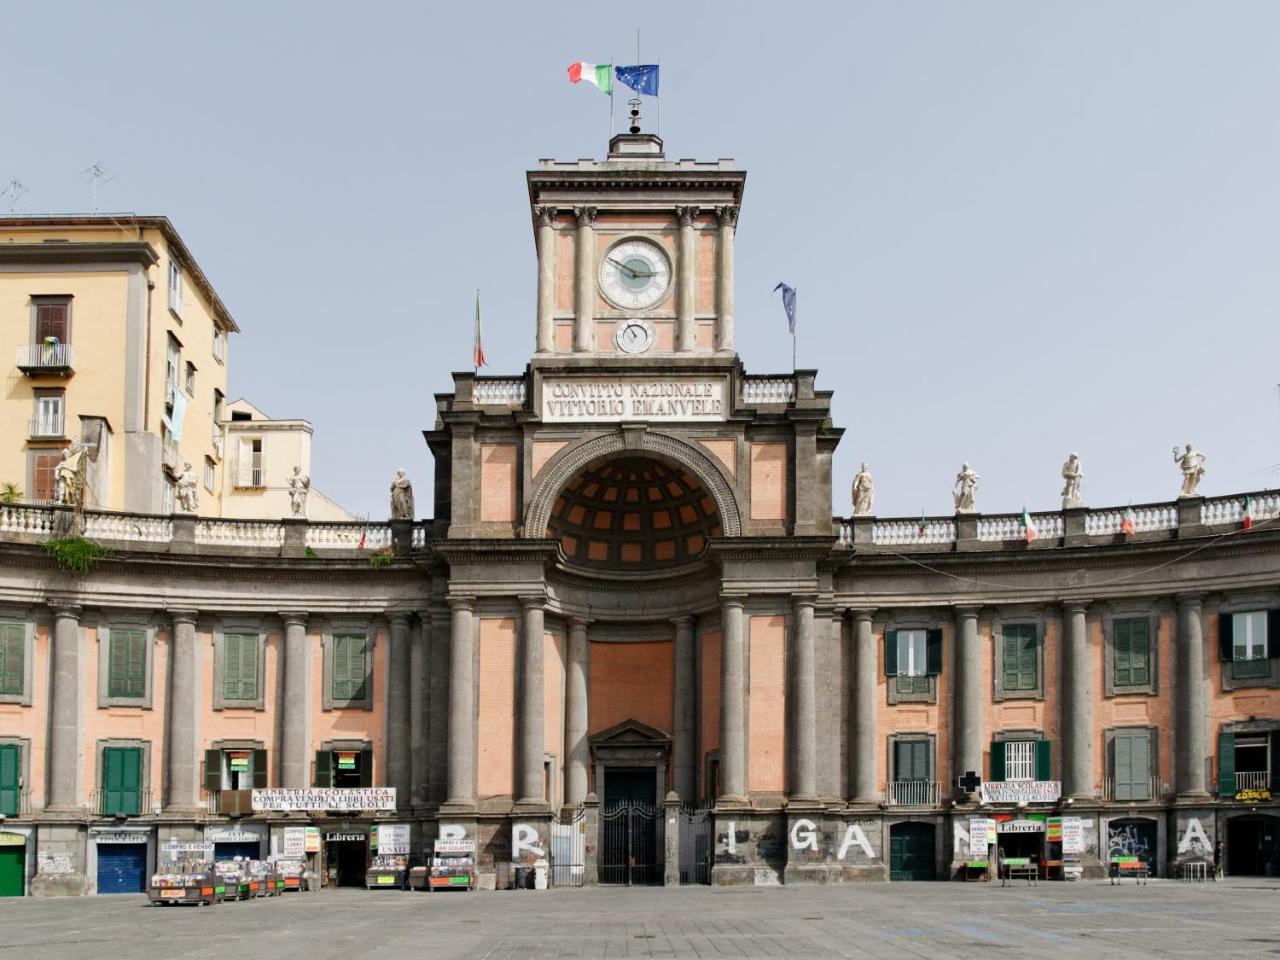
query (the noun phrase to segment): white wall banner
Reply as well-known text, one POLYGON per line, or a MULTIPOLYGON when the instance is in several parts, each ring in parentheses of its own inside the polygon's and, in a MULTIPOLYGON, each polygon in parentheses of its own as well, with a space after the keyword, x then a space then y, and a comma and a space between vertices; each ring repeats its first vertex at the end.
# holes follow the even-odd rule
POLYGON ((724 377, 681 377, 661 376, 638 378, 609 377, 547 378, 542 381, 542 418, 545 422, 692 421, 723 421, 727 418, 726 381, 724 377))
POLYGON ((1063 817, 1061 822, 1062 826, 1062 854, 1080 854, 1085 852, 1084 832, 1082 819, 1078 817, 1063 817))
POLYGON ((214 843, 259 843, 262 839, 262 834, 255 831, 234 828, 230 829, 213 827, 207 829, 205 837, 206 841, 214 843))
POLYGON ((306 853, 306 827, 287 827, 283 829, 282 856, 289 859, 302 859, 306 853))
POLYGON ((112 833, 99 833, 93 837, 98 844, 146 844, 149 839, 149 832, 114 832, 112 833))
POLYGON ((969 856, 975 858, 985 858, 988 854, 988 823, 994 822, 986 818, 970 818, 969 856))
POLYGON ((1061 783, 1057 781, 1012 781, 1000 782, 984 781, 980 787, 980 798, 983 803, 998 804, 1037 803, 1054 803, 1061 797, 1061 783))
POLYGON ((410 826, 406 824, 379 824, 377 828, 378 850, 379 855, 391 855, 408 856, 410 852, 410 826))
POLYGON ((278 788, 254 789, 251 796, 252 810, 257 811, 394 811, 396 807, 396 789, 392 787, 374 788, 318 788, 300 789, 278 788))
POLYGON ((211 859, 215 849, 211 842, 178 842, 174 841, 161 844, 161 850, 164 857, 171 860, 188 859, 211 859))

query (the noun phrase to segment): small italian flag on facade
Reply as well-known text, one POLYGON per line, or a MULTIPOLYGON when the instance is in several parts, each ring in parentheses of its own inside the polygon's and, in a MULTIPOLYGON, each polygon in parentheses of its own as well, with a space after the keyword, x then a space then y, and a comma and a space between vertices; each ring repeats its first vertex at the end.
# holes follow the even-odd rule
POLYGON ((1036 529, 1026 508, 1024 507, 1021 518, 1025 539, 1028 544, 1035 540, 1037 533, 1036 529))
POLYGON ((575 62, 568 67, 568 75, 571 83, 577 84, 584 81, 594 85, 604 94, 610 95, 612 91, 613 73, 613 68, 611 64, 595 64, 583 62, 575 62))
POLYGON ((1135 534, 1136 530, 1135 522, 1136 518, 1132 506, 1130 505, 1126 507, 1122 518, 1121 527, 1122 534, 1131 536, 1135 534))
POLYGON ((1253 502, 1251 497, 1247 495, 1244 500, 1242 519, 1242 529, 1246 531, 1250 530, 1254 524, 1253 502))
POLYGON ((923 510, 918 525, 918 539, 922 539, 925 538, 929 525, 929 521, 925 516, 923 510))

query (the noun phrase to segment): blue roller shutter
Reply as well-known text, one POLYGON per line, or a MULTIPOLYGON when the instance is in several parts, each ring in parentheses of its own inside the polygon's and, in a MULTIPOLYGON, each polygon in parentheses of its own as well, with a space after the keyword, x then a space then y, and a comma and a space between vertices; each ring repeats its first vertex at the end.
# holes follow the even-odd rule
POLYGON ((126 893, 140 893, 146 891, 146 844, 98 844, 98 893, 103 894, 126 893))

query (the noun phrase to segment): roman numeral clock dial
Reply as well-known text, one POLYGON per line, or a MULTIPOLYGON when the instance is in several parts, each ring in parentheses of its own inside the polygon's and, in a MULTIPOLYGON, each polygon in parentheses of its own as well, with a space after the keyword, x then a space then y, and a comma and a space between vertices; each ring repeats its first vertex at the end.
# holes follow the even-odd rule
POLYGON ((619 243, 608 250, 600 268, 600 287, 607 300, 616 307, 626 310, 644 310, 653 307, 663 299, 669 289, 671 273, 668 259, 658 245, 642 240, 630 240, 619 243))

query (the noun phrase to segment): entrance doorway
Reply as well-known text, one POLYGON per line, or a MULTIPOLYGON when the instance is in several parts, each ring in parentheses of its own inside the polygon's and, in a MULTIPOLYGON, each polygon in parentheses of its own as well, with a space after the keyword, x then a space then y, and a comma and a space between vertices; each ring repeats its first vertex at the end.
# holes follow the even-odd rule
POLYGON ((25 845, 5 845, 0 847, 0 897, 15 896, 23 896, 25 892, 25 845))
POLYGON ((1226 872, 1232 876, 1280 876, 1280 818, 1267 815, 1235 817, 1227 821, 1226 872))
POLYGON ((326 837, 325 850, 326 875, 330 886, 353 887, 364 887, 368 862, 367 854, 368 842, 365 836, 350 834, 331 834, 326 837))
POLYGON ((604 801, 601 817, 603 840, 600 864, 600 882, 605 884, 646 885, 660 882, 657 836, 659 809, 656 802, 656 768, 604 767, 604 801))
POLYGON ((890 826, 890 879, 894 881, 932 881, 936 879, 936 850, 935 837, 936 829, 932 824, 918 823, 901 823, 890 826))
POLYGON ((605 767, 604 807, 607 811, 610 806, 626 802, 639 802, 652 805, 656 803, 656 771, 653 767, 630 768, 605 767))
POLYGON ((97 890, 99 894, 137 893, 146 892, 146 863, 147 845, 143 843, 130 843, 122 844, 98 843, 97 848, 97 890))

